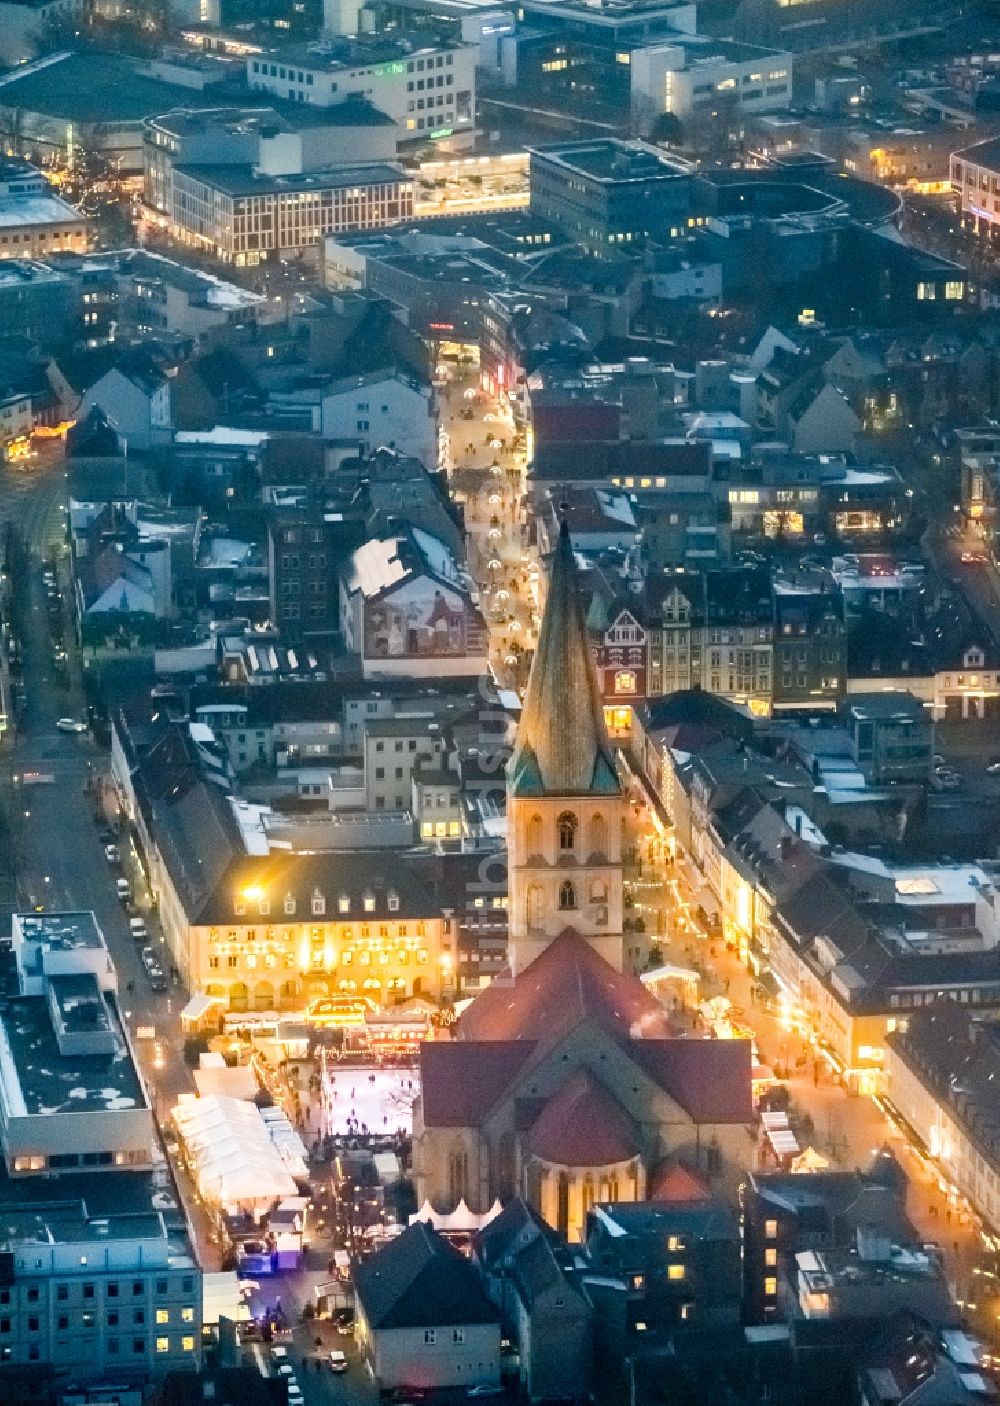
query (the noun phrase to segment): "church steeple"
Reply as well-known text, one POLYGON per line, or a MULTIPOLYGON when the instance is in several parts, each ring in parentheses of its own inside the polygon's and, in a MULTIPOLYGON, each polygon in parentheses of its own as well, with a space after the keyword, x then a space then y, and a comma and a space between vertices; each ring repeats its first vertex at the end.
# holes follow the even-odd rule
POLYGON ((606 796, 621 793, 606 731, 603 712, 580 599, 578 573, 567 522, 563 519, 553 562, 547 599, 509 774, 512 794, 525 796, 596 794, 606 796))
POLYGON ((509 891, 508 896, 509 963, 515 976, 570 927, 617 969, 636 964, 635 952, 625 944, 622 839, 626 803, 605 728, 602 704, 584 622, 577 569, 567 524, 563 522, 553 562, 548 595, 514 751, 508 770, 507 826, 509 891))

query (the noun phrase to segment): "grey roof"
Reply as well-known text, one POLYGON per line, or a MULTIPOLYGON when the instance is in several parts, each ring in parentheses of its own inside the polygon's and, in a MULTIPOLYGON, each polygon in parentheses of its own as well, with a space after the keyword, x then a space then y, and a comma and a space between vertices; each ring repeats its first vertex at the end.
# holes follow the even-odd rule
MULTIPOLYGON (((104 1025, 92 1024, 91 1029, 107 1028, 117 1036, 114 1054, 63 1054, 60 1050, 48 1003, 44 996, 25 996, 12 1001, 1 1025, 15 1065, 21 1098, 29 1115, 89 1113, 128 1108, 142 1109, 147 1107, 142 1085, 122 1032, 120 1017, 112 997, 106 993, 98 1003, 88 1002, 104 1016, 104 1025)), ((55 990, 56 1000, 70 1012, 82 992, 63 985, 55 990)), ((55 984, 78 978, 55 978, 55 984)), ((96 992, 96 983, 91 976, 90 985, 96 992)))
POLYGON ((192 89, 141 74, 141 61, 121 55, 86 50, 46 61, 43 65, 28 65, 0 78, 0 108, 15 108, 28 112, 39 112, 76 123, 138 122, 142 119, 192 101, 192 89))
POLYGON ((370 1329, 426 1328, 496 1324, 499 1332, 498 1313, 486 1296, 474 1266, 445 1239, 423 1222, 416 1222, 394 1240, 355 1269, 355 1291, 370 1329))
POLYGON ((608 737, 578 589, 578 574, 568 528, 564 521, 560 532, 538 644, 533 661, 510 772, 513 790, 522 794, 619 794, 620 786, 608 737))

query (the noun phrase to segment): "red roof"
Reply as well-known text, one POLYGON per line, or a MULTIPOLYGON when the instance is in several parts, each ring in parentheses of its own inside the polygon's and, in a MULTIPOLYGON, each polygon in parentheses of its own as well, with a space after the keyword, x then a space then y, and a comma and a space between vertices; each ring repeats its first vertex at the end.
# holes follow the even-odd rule
POLYGON ((655 1039, 635 1041, 629 1045, 629 1055, 699 1124, 749 1124, 752 1120, 751 1075, 751 1044, 744 1040, 655 1039))
POLYGON ((422 1104, 425 1127, 478 1127, 503 1095, 534 1050, 533 1041, 501 1041, 488 1043, 464 1042, 423 1042, 420 1049, 422 1104))
POLYGON ((530 1150, 545 1162, 568 1167, 602 1167, 630 1160, 638 1154, 639 1148, 633 1131, 615 1099, 588 1071, 580 1070, 569 1079, 547 1102, 530 1133, 530 1150))
POLYGON ((528 1040, 552 1043, 582 1021, 592 1017, 620 1041, 637 1032, 663 1036, 670 1030, 666 1011, 636 976, 614 970, 576 930, 567 928, 512 982, 509 973, 501 973, 461 1016, 457 1024, 458 1040, 495 1041, 528 1040))
POLYGON ((674 1159, 661 1164, 655 1173, 650 1186, 648 1197, 649 1201, 680 1202, 687 1202, 710 1199, 712 1195, 711 1187, 697 1174, 674 1159))

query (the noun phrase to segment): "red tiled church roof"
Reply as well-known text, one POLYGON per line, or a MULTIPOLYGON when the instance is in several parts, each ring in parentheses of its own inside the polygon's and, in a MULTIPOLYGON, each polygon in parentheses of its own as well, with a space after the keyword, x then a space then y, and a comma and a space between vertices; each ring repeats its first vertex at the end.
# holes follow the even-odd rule
POLYGON ((507 1090, 535 1049, 532 1041, 499 1041, 484 1043, 466 1041, 461 1043, 449 1042, 424 1042, 420 1051, 422 1102, 425 1125, 431 1127, 478 1127, 507 1090))
POLYGON ((751 1074, 751 1046, 748 1040, 673 1039, 669 1040, 639 1040, 630 1044, 629 1052, 638 1064, 697 1122, 703 1124, 751 1123, 752 1117, 751 1074))
POLYGON ((457 1024, 458 1040, 491 1041, 528 1040, 551 1043, 586 1018, 593 1018, 619 1040, 639 1031, 653 1036, 670 1032, 666 1011, 636 976, 615 970, 573 929, 565 929, 513 982, 508 972, 502 972, 462 1015, 457 1024))
POLYGON ((530 1132, 530 1149, 537 1157, 549 1163, 569 1167, 602 1167, 631 1160, 640 1150, 633 1130, 613 1096, 588 1071, 579 1070, 549 1099, 530 1132))

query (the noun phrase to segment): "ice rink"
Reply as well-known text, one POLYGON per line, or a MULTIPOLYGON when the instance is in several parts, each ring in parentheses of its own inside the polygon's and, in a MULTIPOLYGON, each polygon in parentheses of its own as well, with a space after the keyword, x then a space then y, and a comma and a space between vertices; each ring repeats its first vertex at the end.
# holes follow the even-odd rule
POLYGON ((412 1132, 412 1104, 419 1091, 419 1077, 416 1068, 351 1067, 330 1067, 324 1077, 323 1100, 323 1131, 326 1135, 339 1136, 351 1133, 392 1134, 402 1133, 408 1135, 412 1132))

